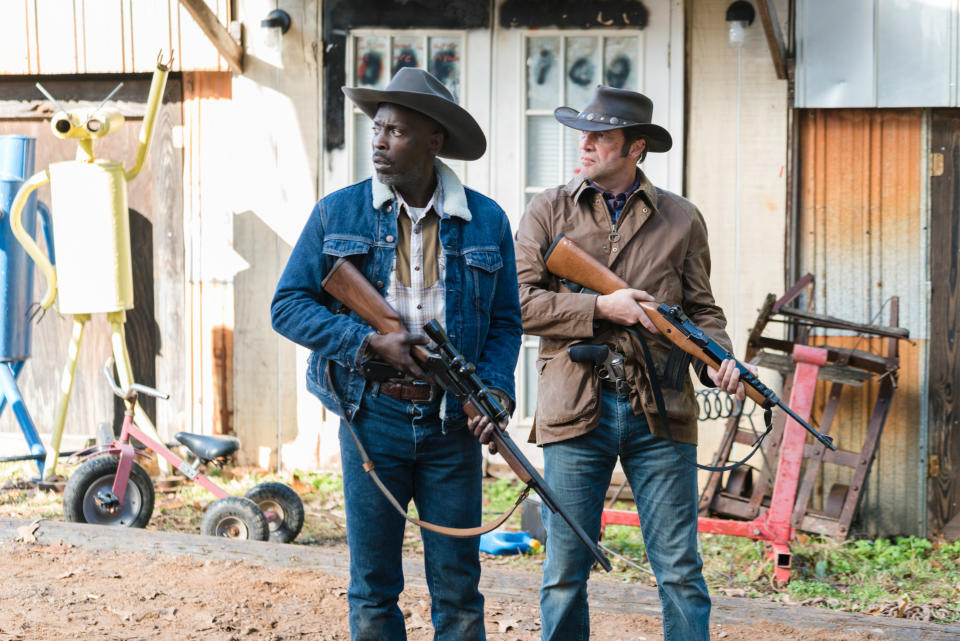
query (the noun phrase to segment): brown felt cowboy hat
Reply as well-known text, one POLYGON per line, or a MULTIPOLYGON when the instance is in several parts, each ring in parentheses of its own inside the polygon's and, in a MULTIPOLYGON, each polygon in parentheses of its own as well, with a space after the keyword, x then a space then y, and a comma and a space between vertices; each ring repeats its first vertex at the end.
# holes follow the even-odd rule
POLYGON ((653 104, 648 97, 637 92, 599 85, 589 104, 580 113, 569 107, 559 107, 554 111, 555 118, 564 125, 582 131, 602 131, 632 127, 640 129, 647 141, 646 150, 653 152, 667 152, 672 146, 672 139, 668 131, 659 125, 651 124, 653 104))
POLYGON ((486 141, 483 131, 471 115, 456 103, 448 89, 431 74, 419 68, 405 67, 397 72, 384 90, 355 87, 342 87, 343 92, 368 116, 373 119, 381 103, 397 104, 419 112, 438 122, 445 130, 444 142, 439 154, 443 157, 462 160, 476 160, 485 153, 486 141))

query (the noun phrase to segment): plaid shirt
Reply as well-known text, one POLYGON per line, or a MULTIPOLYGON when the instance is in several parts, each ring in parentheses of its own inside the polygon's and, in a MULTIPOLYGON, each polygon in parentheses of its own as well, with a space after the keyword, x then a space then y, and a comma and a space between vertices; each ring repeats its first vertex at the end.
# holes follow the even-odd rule
POLYGON ((394 189, 398 209, 397 258, 391 270, 390 285, 386 293, 387 302, 398 311, 409 332, 423 335, 423 326, 434 318, 445 330, 445 295, 444 288, 445 262, 439 240, 439 212, 443 210, 443 192, 441 183, 438 179, 436 191, 425 208, 415 208, 406 203, 400 193, 394 189))

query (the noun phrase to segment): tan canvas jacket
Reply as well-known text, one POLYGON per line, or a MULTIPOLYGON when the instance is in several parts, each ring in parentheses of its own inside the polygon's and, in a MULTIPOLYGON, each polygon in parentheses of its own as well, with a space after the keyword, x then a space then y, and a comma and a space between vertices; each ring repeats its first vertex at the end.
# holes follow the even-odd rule
MULTIPOLYGON (((710 262, 706 228, 701 214, 692 203, 673 193, 654 187, 641 171, 641 186, 627 201, 615 230, 603 197, 580 176, 563 186, 546 190, 531 200, 516 232, 517 263, 524 332, 541 337, 537 366, 539 379, 535 427, 537 444, 561 441, 587 433, 598 424, 600 411, 600 386, 591 364, 572 362, 566 352, 567 346, 581 341, 604 343, 626 355, 627 375, 636 383, 630 399, 635 413, 644 412, 654 433, 666 438, 657 415, 656 404, 645 375, 641 346, 618 325, 602 321, 594 329, 596 296, 573 292, 547 271, 543 256, 558 234, 564 234, 609 267, 634 288, 647 291, 663 304, 680 304, 691 319, 727 350, 731 350, 724 314, 714 301, 709 280, 710 262)), ((697 442, 697 409, 690 375, 686 375, 681 389, 662 388, 672 436, 680 442, 697 442)), ((660 376, 672 344, 643 330, 660 376)), ((713 386, 701 365, 697 371, 704 385, 713 386)))

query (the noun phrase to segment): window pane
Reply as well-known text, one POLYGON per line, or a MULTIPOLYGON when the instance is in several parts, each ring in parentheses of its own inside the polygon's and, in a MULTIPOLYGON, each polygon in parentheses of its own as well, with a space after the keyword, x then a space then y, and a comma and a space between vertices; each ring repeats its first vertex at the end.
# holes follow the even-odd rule
POLYGON ((356 86, 360 86, 383 89, 389 80, 387 53, 387 36, 361 36, 356 39, 354 79, 356 86))
POLYGON ((527 105, 529 109, 547 109, 552 110, 561 105, 560 86, 560 39, 556 37, 546 38, 546 37, 528 39, 527 52, 527 105))
POLYGON ((362 180, 371 176, 373 172, 372 155, 372 123, 369 117, 361 113, 354 113, 355 134, 354 157, 354 180, 362 180))
POLYGON ((429 72, 442 82, 451 93, 456 101, 460 102, 461 52, 461 38, 454 36, 430 37, 430 47, 429 72))
POLYGON ((391 77, 396 74, 399 69, 406 67, 422 68, 424 55, 424 38, 417 36, 395 36, 393 39, 393 49, 392 56, 391 77))
POLYGON ((599 49, 597 37, 570 37, 566 39, 565 72, 565 82, 566 92, 564 104, 580 111, 587 105, 597 84, 601 84, 599 49))
POLYGON ((637 91, 637 73, 638 61, 637 57, 638 39, 634 37, 610 37, 605 39, 604 64, 604 84, 618 88, 622 88, 637 91))
POLYGON ((562 126, 551 116, 527 116, 527 156, 526 161, 527 171, 526 186, 543 187, 556 186, 561 180, 560 163, 560 136, 562 126))

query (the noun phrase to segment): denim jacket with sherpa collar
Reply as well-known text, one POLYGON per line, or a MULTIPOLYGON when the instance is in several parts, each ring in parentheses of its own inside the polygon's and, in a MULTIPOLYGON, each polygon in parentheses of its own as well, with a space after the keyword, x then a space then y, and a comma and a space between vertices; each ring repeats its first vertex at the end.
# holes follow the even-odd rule
MULTIPOLYGON (((397 205, 392 190, 375 179, 368 179, 328 195, 316 204, 281 276, 271 306, 272 325, 278 333, 312 350, 307 367, 307 388, 335 413, 352 419, 360 405, 366 382, 357 369, 365 339, 373 331, 370 326, 323 291, 320 284, 338 258, 348 257, 383 296, 387 290, 392 267, 396 259, 397 205)), ((450 168, 437 161, 436 168, 443 197, 440 215, 439 238, 445 258, 445 326, 452 343, 475 366, 482 381, 515 399, 514 376, 522 332, 513 240, 506 213, 492 200, 462 185, 450 168)), ((463 425, 465 417, 458 401, 446 394, 441 407, 444 428, 463 425)))

